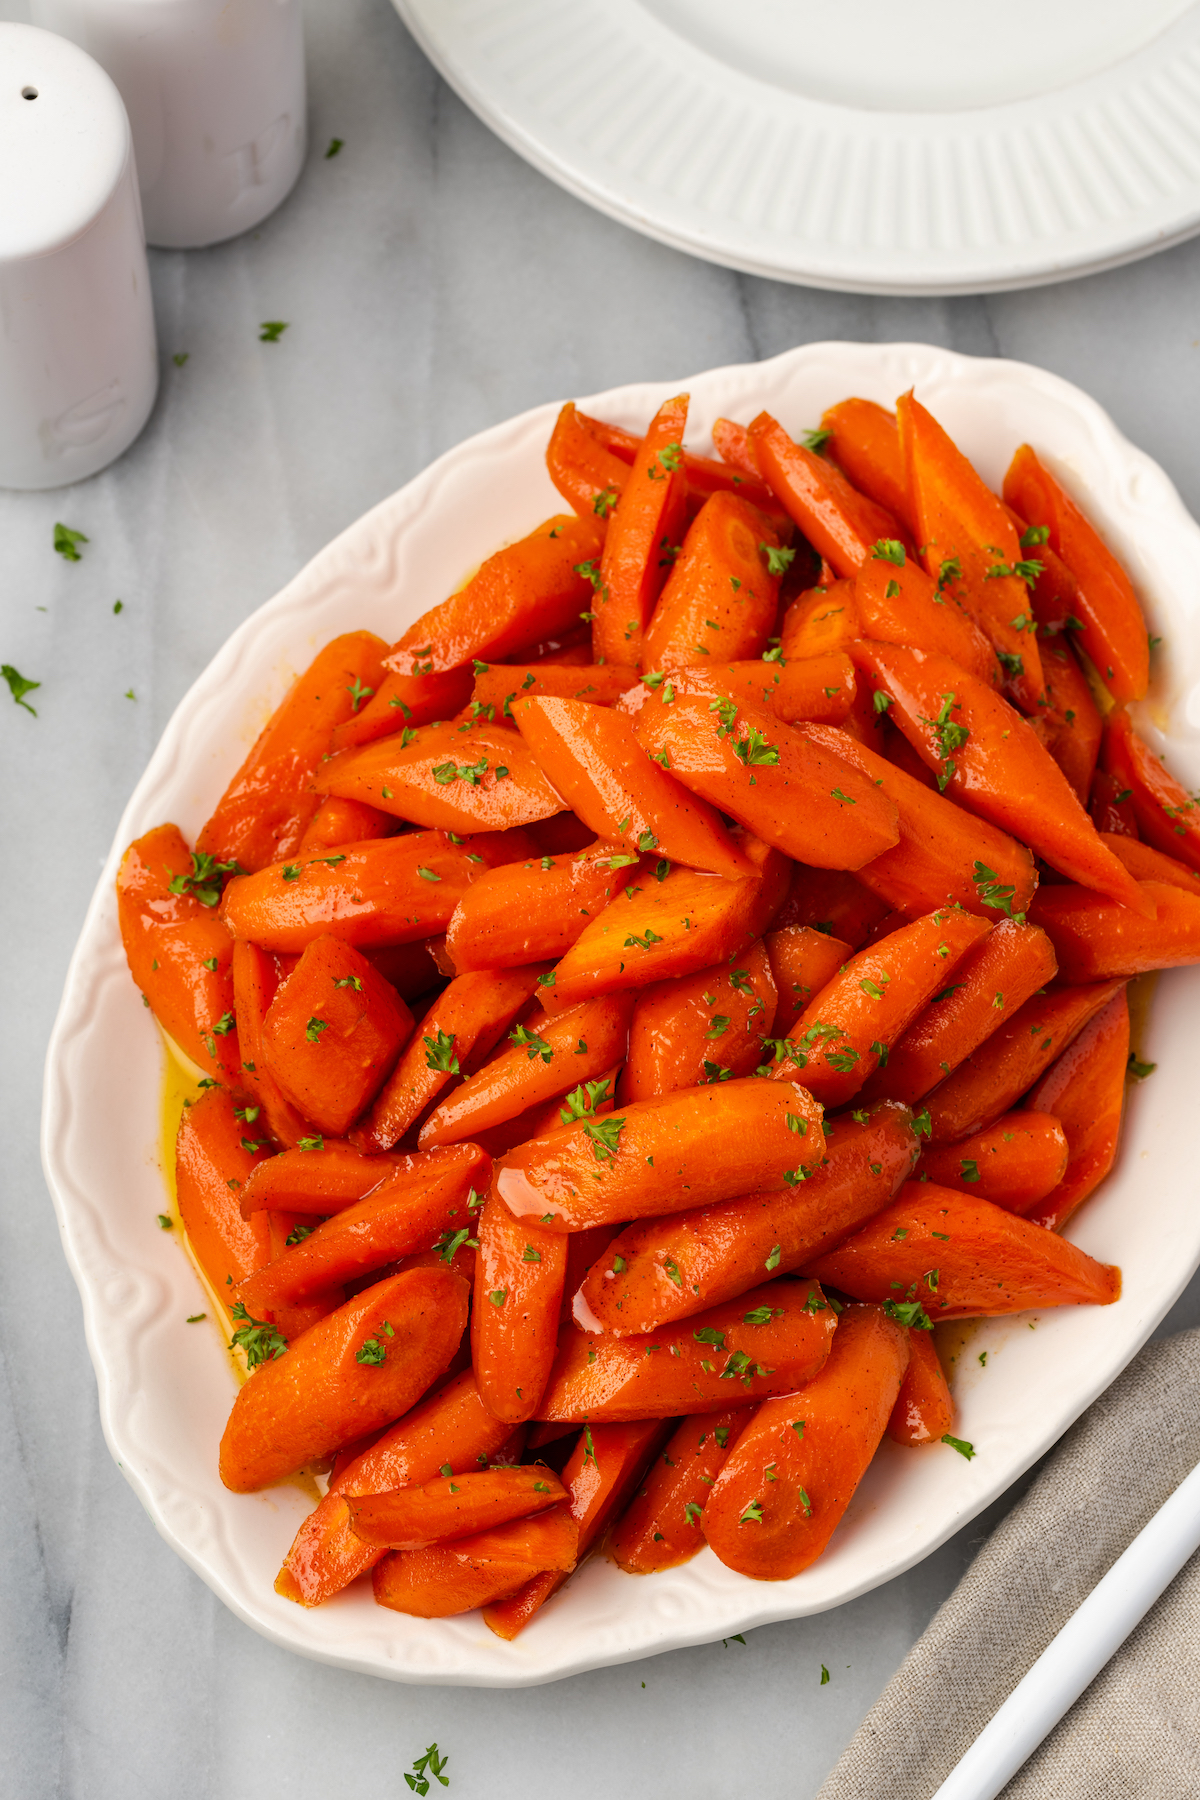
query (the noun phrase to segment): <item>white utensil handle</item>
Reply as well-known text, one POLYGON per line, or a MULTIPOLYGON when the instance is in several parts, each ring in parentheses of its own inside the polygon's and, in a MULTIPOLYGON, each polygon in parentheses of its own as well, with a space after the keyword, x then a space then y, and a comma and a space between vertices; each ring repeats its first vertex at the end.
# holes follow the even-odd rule
POLYGON ((1040 1656, 934 1796, 932 1800, 993 1800, 1112 1656, 1200 1544, 1200 1470, 1191 1473, 1133 1541, 1040 1656))

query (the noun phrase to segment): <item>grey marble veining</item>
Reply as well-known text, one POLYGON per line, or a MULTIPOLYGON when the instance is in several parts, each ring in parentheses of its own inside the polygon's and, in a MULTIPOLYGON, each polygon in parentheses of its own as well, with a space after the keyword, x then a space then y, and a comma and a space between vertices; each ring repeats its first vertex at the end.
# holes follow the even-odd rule
MULTIPOLYGON (((955 1580, 1003 1503, 910 1573, 834 1613, 526 1692, 406 1688, 312 1664, 269 1646, 225 1610, 156 1535, 103 1444, 79 1309, 37 1160, 40 1064, 71 947, 121 807, 175 704, 230 630, 335 533, 460 438, 550 398, 762 356, 817 338, 914 339, 1041 363, 1086 387, 1171 474, 1192 510, 1200 510, 1195 424, 1200 404, 1200 242, 1108 275, 1031 293, 947 301, 842 297, 740 277, 643 240, 563 194, 496 141, 437 79, 383 0, 313 0, 308 9, 312 155, 293 197, 255 234, 206 252, 151 254, 164 380, 151 425, 121 464, 78 488, 45 495, 0 494, 0 658, 39 681, 36 721, 0 693, 3 842, 0 1074, 4 1156, 0 1232, 0 1457, 7 1476, 0 1591, 0 1795, 5 1800, 207 1800, 233 1792, 343 1800, 408 1794, 401 1773, 434 1738, 448 1754, 453 1800, 505 1800, 547 1776, 568 1781, 575 1800, 810 1796, 870 1702, 955 1580), (89 535, 82 563, 69 566, 51 552, 58 519, 89 535), (279 345, 256 341, 262 318, 291 321, 279 345), (334 133, 346 141, 336 160, 322 155, 334 133)), ((1166 1328, 1200 1321, 1200 1286, 1193 1284, 1166 1328)))

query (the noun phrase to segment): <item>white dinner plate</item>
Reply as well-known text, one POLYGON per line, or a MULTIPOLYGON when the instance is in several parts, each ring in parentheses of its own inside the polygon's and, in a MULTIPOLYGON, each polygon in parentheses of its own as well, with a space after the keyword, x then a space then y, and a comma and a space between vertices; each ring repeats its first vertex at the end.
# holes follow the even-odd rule
POLYGON ((1057 281, 1146 255, 1200 230, 1200 7, 1192 0, 1011 0, 999 11, 976 0, 857 0, 840 6, 823 0, 464 0, 392 0, 415 38, 451 86, 500 137, 550 178, 624 224, 700 257, 759 275, 826 288, 880 294, 971 293, 1057 281))
MULTIPOLYGON (((836 1606, 912 1566, 970 1519, 1048 1447, 1126 1364, 1180 1292, 1200 1260, 1196 1159, 1189 1132, 1194 1099, 1200 968, 1164 975, 1138 1052, 1159 1070, 1132 1094, 1119 1168, 1071 1224, 1069 1235, 1092 1254, 1124 1268, 1124 1296, 1110 1308, 1069 1308, 983 1324, 953 1373, 960 1434, 978 1449, 970 1463, 945 1446, 906 1451, 886 1439, 825 1557, 800 1577, 760 1584, 727 1571, 706 1548, 690 1565, 647 1577, 628 1576, 606 1561, 591 1562, 512 1644, 492 1636, 478 1615, 427 1623, 376 1607, 366 1583, 309 1612, 273 1593, 273 1578, 310 1501, 295 1486, 235 1497, 217 1479, 217 1446, 236 1389, 232 1367, 214 1328, 184 1322, 205 1303, 175 1234, 161 1231, 163 1044, 125 968, 112 883, 126 842, 168 819, 193 839, 267 714, 324 640, 362 626, 391 640, 487 554, 562 508, 542 461, 556 407, 543 406, 467 440, 349 528, 234 633, 179 705, 125 811, 71 963, 46 1062, 43 1156, 69 1262, 80 1289, 108 1445, 161 1533, 239 1617, 277 1643, 329 1662, 405 1681, 497 1685, 532 1684, 836 1606)), ((994 485, 1020 441, 1031 440, 1084 503, 1128 566, 1165 645, 1156 659, 1164 668, 1144 718, 1182 780, 1200 785, 1199 533, 1162 470, 1124 439, 1094 401, 1059 378, 1023 364, 974 359, 923 346, 810 345, 764 363, 710 371, 687 383, 633 385, 585 400, 587 410, 639 429, 666 396, 687 384, 693 396, 689 444, 702 449, 719 414, 745 420, 769 406, 794 433, 815 424, 823 407, 851 393, 890 403, 911 384, 994 485)))

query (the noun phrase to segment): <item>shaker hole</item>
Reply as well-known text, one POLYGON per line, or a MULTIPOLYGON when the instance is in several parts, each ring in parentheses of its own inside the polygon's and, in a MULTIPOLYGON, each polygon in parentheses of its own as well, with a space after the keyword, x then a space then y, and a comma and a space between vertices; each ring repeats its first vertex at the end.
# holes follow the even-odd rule
POLYGON ((31 101, 34 100, 39 96, 39 90, 35 87, 26 85, 21 91, 23 99, 31 101))

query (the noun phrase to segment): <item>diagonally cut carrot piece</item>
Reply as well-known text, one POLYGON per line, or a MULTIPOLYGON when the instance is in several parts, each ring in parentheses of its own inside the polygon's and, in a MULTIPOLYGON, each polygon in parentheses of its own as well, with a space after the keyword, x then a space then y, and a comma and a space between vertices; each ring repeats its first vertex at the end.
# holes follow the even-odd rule
POLYGON ((765 649, 776 618, 780 580, 791 553, 780 559, 778 538, 761 513, 734 494, 718 493, 705 503, 687 533, 680 553, 669 574, 643 638, 642 663, 647 670, 670 670, 717 659, 723 662, 759 656, 765 649))
POLYGON ((515 1425, 536 1416, 555 1357, 567 1261, 568 1239, 530 1219, 516 1219, 494 1192, 490 1193, 479 1216, 479 1247, 476 1262, 471 1327, 472 1360, 483 1401, 497 1417, 515 1425))
POLYGON ((842 469, 856 489, 897 517, 913 541, 918 541, 895 413, 875 403, 858 398, 848 398, 825 410, 820 427, 831 434, 826 454, 842 469))
MULTIPOLYGON (((770 960, 762 941, 750 947, 736 968, 725 962, 682 978, 650 985, 640 991, 629 1031, 628 1055, 621 1089, 622 1101, 646 1099, 714 1079, 749 1076, 763 1059, 762 1041, 772 1033, 777 993, 770 960)), ((823 946, 833 941, 820 937, 823 946)))
MULTIPOLYGON (((1038 1110, 1018 1110, 1002 1114, 993 1124, 951 1145, 928 1147, 922 1158, 922 1175, 939 1185, 983 1198, 1026 1217, 1062 1180, 1068 1161, 1068 1141, 1061 1122, 1043 1106, 1038 1110)), ((1081 1036, 1093 1031, 1094 1019, 1081 1036)), ((1124 999, 1120 994, 1110 1007, 1124 999)), ((1071 1057, 1074 1046, 1064 1056, 1071 1057)))
POLYGON ((1094 1017, 1033 1090, 1026 1103, 1029 1108, 1053 1113, 1064 1127, 1070 1154, 1061 1180, 1051 1192, 1017 1209, 1030 1220, 1058 1232, 1109 1172, 1115 1161, 1124 1108, 1130 1037, 1128 998, 1123 989, 1094 1017))
POLYGON ((1121 782, 1120 792, 1130 798, 1142 837, 1163 853, 1200 871, 1200 805, 1166 769, 1136 730, 1123 707, 1113 710, 1104 728, 1102 756, 1104 768, 1121 782))
POLYGON ((367 1544, 398 1549, 418 1549, 426 1544, 464 1538, 519 1519, 542 1513, 567 1497, 559 1478, 541 1464, 530 1467, 493 1469, 436 1478, 428 1483, 349 1500, 351 1530, 367 1544))
POLYGON ((643 634, 683 536, 687 488, 682 449, 689 399, 683 394, 664 403, 651 422, 624 483, 608 529, 595 579, 593 648, 596 661, 639 663, 643 634))
POLYGON ((1148 919, 1088 889, 1072 885, 1047 887, 1040 892, 1030 909, 1030 917, 1045 929, 1055 946, 1062 980, 1083 983, 1136 975, 1155 970, 1190 965, 1200 961, 1200 895, 1185 891, 1174 883, 1150 880, 1138 883, 1148 904, 1154 907, 1154 916, 1148 919))
POLYGON ((774 493, 818 553, 827 560, 838 577, 852 577, 878 539, 902 539, 905 535, 894 516, 858 491, 830 461, 795 443, 772 415, 763 412, 750 423, 749 431, 758 463, 774 493))
POLYGON ((319 791, 361 801, 419 825, 461 833, 503 830, 547 818, 564 809, 561 798, 548 783, 519 739, 510 730, 482 719, 478 722, 443 722, 379 740, 326 761, 314 779, 319 791))
POLYGON ((749 1408, 694 1415, 682 1420, 652 1465, 639 1491, 625 1512, 611 1538, 610 1551, 618 1566, 630 1573, 642 1574, 688 1562, 704 1545, 700 1517, 712 1487, 750 1414, 749 1408))
POLYGON ((909 1328, 909 1360, 887 1427, 888 1435, 896 1442, 911 1448, 941 1442, 952 1430, 954 1422, 954 1405, 931 1330, 909 1328))
POLYGON ((574 855, 544 856, 536 862, 516 862, 486 872, 462 895, 447 930, 447 951, 458 973, 512 968, 562 956, 624 883, 636 881, 641 861, 621 844, 600 841, 574 855))

